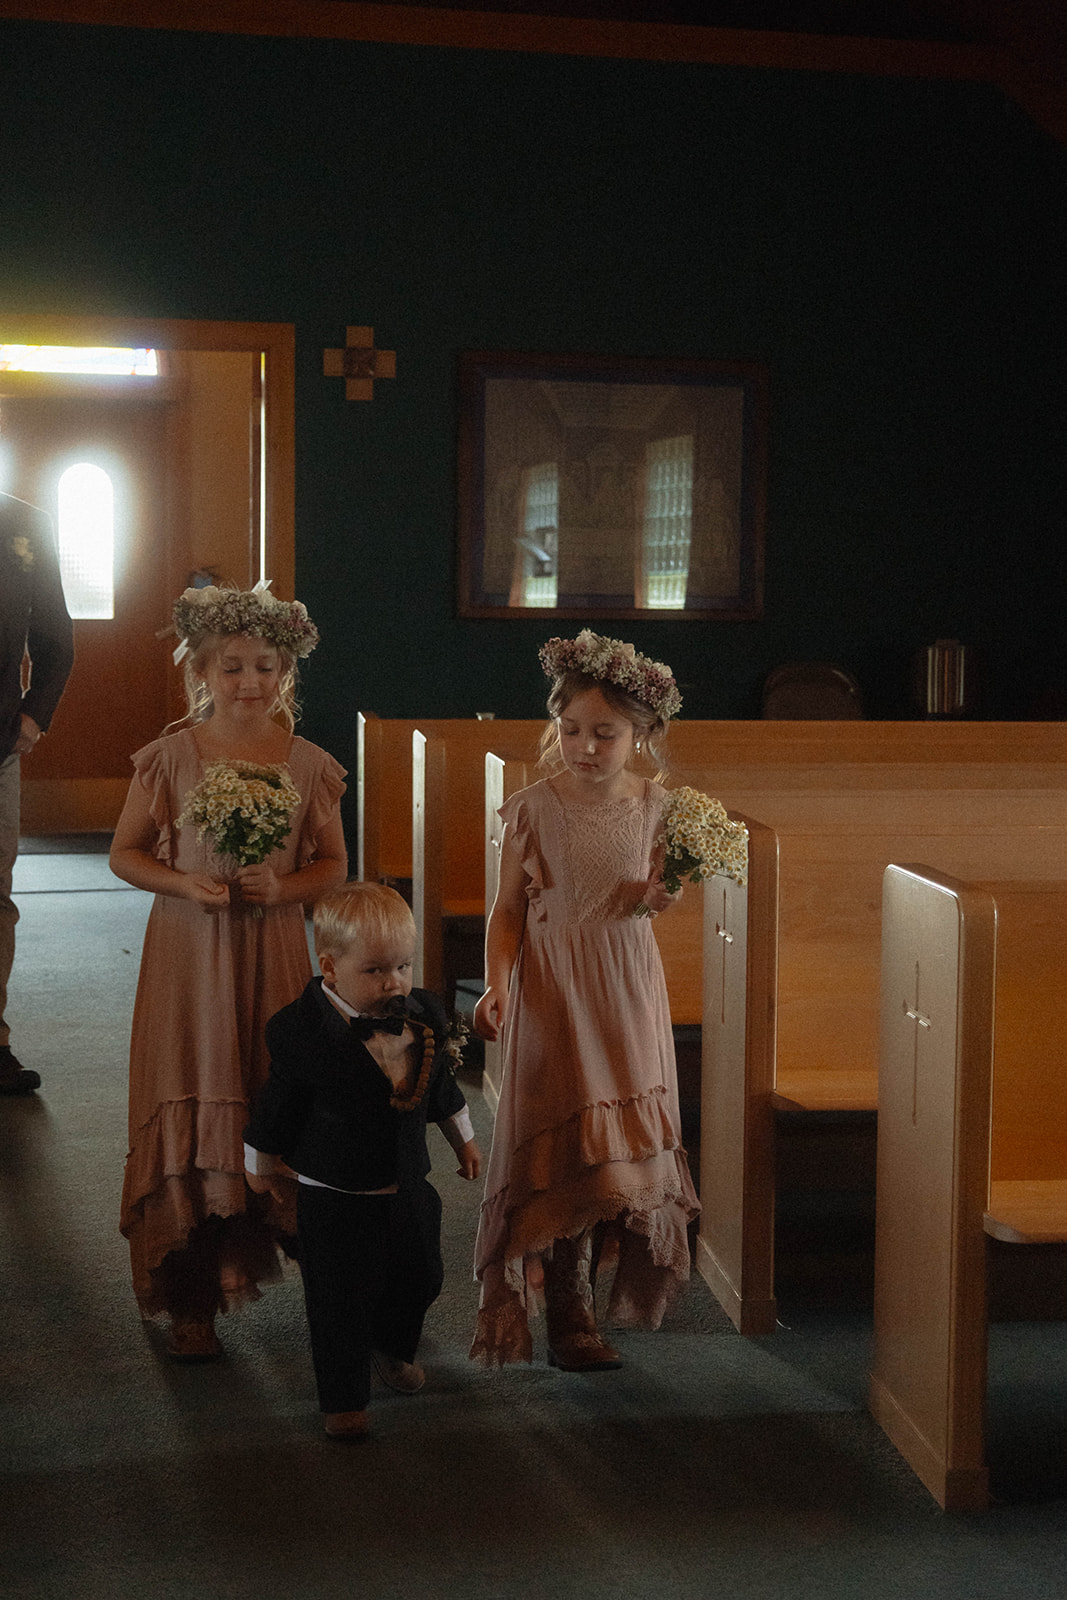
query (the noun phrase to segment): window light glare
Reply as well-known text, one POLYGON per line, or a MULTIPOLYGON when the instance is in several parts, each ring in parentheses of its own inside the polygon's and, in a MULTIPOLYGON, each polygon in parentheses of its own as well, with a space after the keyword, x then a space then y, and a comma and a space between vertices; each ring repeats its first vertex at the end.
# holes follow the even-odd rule
POLYGON ((63 474, 58 484, 58 537, 61 573, 66 601, 71 617, 76 620, 106 620, 114 616, 114 492, 111 478, 103 469, 93 464, 82 462, 69 467, 63 474))
POLYGON ((106 376, 154 377, 159 375, 158 353, 155 349, 107 347, 73 347, 34 345, 2 344, 0 348, 0 371, 106 376))

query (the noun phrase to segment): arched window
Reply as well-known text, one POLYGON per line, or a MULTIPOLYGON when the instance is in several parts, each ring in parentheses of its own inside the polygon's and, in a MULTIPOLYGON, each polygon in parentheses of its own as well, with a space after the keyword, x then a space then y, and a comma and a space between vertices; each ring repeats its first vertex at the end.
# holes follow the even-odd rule
POLYGON ((61 476, 58 487, 58 537, 60 565, 65 596, 70 614, 75 620, 110 619, 114 617, 114 488, 110 475, 98 465, 82 462, 71 466, 61 476))

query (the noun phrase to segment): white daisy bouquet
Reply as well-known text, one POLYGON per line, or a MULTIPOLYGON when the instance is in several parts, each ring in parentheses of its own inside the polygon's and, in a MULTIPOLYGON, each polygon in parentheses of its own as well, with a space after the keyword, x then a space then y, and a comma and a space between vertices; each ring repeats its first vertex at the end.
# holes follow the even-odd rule
MULTIPOLYGON (((744 823, 732 821, 719 801, 692 788, 683 786, 669 792, 662 816, 662 829, 655 842, 665 850, 662 880, 670 894, 677 893, 684 879, 695 882, 720 874, 734 878, 741 885, 747 882, 748 852, 748 833, 744 823)), ((634 911, 637 916, 649 915, 648 907, 642 901, 634 911)))
POLYGON ((266 765, 238 760, 207 763, 202 781, 186 794, 183 810, 175 826, 196 826, 199 839, 210 832, 216 854, 230 858, 240 867, 261 863, 288 838, 300 798, 286 764, 266 765))

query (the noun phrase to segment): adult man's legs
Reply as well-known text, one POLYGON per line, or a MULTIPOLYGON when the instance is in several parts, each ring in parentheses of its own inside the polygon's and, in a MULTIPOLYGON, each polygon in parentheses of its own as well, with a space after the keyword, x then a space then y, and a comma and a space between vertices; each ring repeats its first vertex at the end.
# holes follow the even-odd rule
POLYGON ((11 1051, 9 1027, 5 1019, 8 981, 15 955, 15 925, 20 914, 11 896, 13 870, 18 848, 20 785, 20 757, 13 753, 0 762, 0 1095, 28 1094, 41 1085, 37 1072, 22 1067, 11 1051))

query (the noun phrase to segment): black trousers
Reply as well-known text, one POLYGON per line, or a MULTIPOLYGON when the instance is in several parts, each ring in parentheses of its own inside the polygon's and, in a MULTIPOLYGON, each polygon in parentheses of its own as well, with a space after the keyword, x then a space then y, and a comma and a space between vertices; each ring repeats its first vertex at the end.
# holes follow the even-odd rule
POLYGON ((441 1199, 432 1185, 422 1178, 391 1195, 351 1195, 301 1184, 298 1191, 298 1228, 301 1271, 320 1410, 330 1412, 365 1410, 370 1394, 372 1350, 406 1361, 414 1360, 426 1312, 440 1293, 444 1276, 440 1245, 441 1199))

